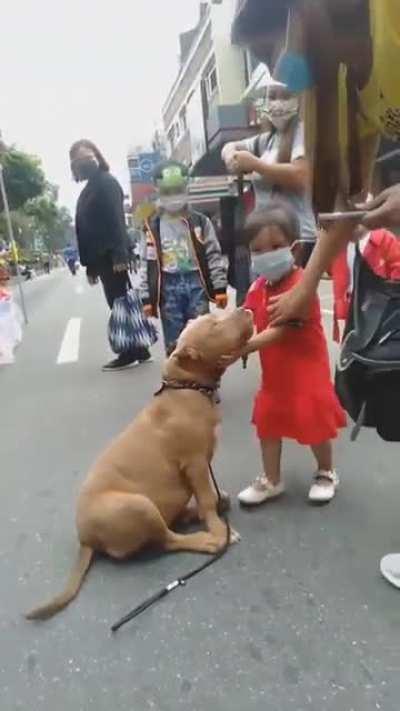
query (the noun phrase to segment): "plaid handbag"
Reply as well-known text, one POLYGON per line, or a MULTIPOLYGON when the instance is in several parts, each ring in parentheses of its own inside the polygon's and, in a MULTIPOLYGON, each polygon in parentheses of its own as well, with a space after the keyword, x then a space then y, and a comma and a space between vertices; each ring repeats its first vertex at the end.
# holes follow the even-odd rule
POLYGON ((108 337, 111 349, 117 354, 130 351, 136 348, 143 347, 148 348, 156 342, 158 337, 157 331, 153 323, 144 316, 141 301, 138 292, 132 288, 127 291, 126 295, 115 299, 112 309, 108 325, 108 337))

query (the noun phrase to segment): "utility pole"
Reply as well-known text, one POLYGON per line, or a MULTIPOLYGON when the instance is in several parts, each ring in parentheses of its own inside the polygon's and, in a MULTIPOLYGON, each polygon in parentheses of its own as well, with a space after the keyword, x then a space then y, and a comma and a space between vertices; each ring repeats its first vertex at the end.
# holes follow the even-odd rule
MULTIPOLYGON (((13 230, 8 201, 4 179, 2 163, 0 161, 0 191, 5 215, 9 241, 16 266, 18 287, 24 319, 26 324, 28 323, 28 319, 25 299, 22 285, 21 274, 18 259, 17 247, 14 238, 13 230)), ((0 156, 2 146, 0 144, 0 156)))

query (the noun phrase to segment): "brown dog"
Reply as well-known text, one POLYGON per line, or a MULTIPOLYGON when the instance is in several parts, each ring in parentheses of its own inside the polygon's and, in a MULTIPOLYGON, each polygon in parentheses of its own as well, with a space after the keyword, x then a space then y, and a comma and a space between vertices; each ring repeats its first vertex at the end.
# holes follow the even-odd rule
MULTIPOLYGON (((77 524, 80 552, 64 592, 49 603, 28 613, 27 619, 46 619, 63 609, 78 593, 96 550, 119 560, 128 557, 148 546, 157 546, 167 551, 190 551, 214 553, 225 544, 227 527, 217 514, 217 498, 209 478, 209 467, 216 445, 216 429, 219 419, 212 393, 221 376, 221 356, 234 353, 246 344, 253 331, 251 313, 239 308, 222 318, 211 315, 203 316, 190 323, 179 339, 176 351, 166 362, 163 377, 166 386, 134 420, 130 426, 112 442, 90 470, 78 499, 77 524), (192 494, 196 499, 199 515, 208 530, 183 535, 175 532, 170 528, 184 513, 192 494)), ((238 535, 232 531, 231 542, 238 541, 238 535)))

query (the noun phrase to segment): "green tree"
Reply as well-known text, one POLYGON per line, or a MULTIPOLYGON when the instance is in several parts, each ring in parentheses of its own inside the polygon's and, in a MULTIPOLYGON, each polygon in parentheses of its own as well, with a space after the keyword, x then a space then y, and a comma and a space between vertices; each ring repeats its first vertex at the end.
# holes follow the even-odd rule
MULTIPOLYGON (((4 148, 1 152, 0 158, 3 168, 4 181, 6 186, 8 200, 11 210, 16 210, 22 207, 30 200, 43 194, 46 189, 46 181, 44 173, 41 167, 41 162, 38 157, 29 155, 12 147, 10 148, 4 148)), ((4 207, 0 198, 0 212, 4 207)))
POLYGON ((25 205, 24 212, 27 217, 31 219, 31 227, 33 238, 40 238, 48 252, 52 252, 62 249, 73 237, 73 229, 71 216, 67 208, 57 205, 57 188, 49 183, 45 194, 30 201, 25 205))

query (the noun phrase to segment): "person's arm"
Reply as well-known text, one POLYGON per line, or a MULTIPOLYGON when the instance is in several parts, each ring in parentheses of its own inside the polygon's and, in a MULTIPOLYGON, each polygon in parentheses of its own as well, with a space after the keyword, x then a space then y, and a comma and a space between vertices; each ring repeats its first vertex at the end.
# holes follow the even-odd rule
POLYGON ((290 163, 283 163, 269 164, 260 159, 254 157, 254 165, 253 170, 267 180, 269 184, 277 185, 281 188, 297 192, 304 192, 307 188, 309 184, 310 174, 308 161, 304 158, 300 158, 290 163))
POLYGON ((246 173, 255 172, 265 179, 268 184, 278 186, 282 189, 301 193, 307 190, 310 185, 310 176, 309 161, 307 161, 304 140, 304 124, 300 121, 296 126, 293 137, 293 144, 291 150, 290 162, 282 163, 271 163, 267 162, 261 157, 255 155, 254 143, 245 150, 240 150, 234 153, 232 157, 232 163, 235 168, 235 172, 239 172, 246 173))
POLYGON ((376 229, 380 228, 395 229, 400 227, 400 183, 383 191, 376 198, 360 208, 366 210, 366 214, 363 220, 364 226, 370 229, 376 229))
POLYGON ((241 352, 241 357, 245 357, 250 354, 270 346, 281 340, 284 335, 288 333, 290 327, 284 326, 279 326, 277 327, 269 327, 263 331, 253 336, 248 342, 241 352))
POLYGON ((221 158, 229 169, 232 159, 233 155, 238 151, 247 151, 251 150, 250 141, 246 139, 241 140, 229 142, 223 146, 221 153, 221 158))
POLYGON ((271 297, 268 309, 271 325, 275 326, 297 318, 304 319, 307 315, 313 298, 317 291, 321 277, 330 266, 335 258, 350 241, 356 224, 354 220, 347 219, 336 223, 327 231, 321 233, 305 270, 302 278, 294 288, 279 297, 271 297))
POLYGON ((128 242, 123 205, 123 192, 117 180, 109 175, 105 175, 101 187, 101 198, 108 228, 110 232, 112 247, 111 251, 114 270, 127 270, 129 260, 128 253, 128 242))

